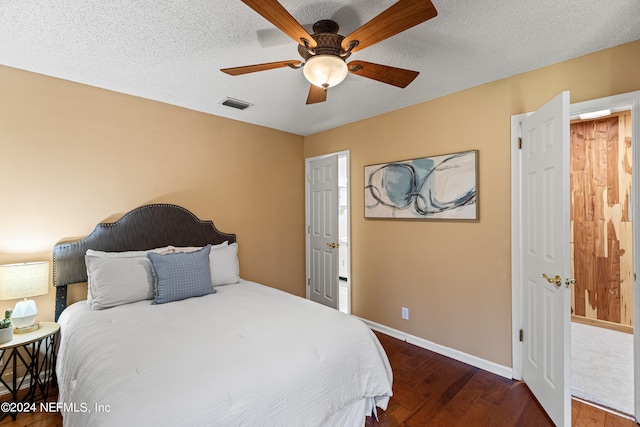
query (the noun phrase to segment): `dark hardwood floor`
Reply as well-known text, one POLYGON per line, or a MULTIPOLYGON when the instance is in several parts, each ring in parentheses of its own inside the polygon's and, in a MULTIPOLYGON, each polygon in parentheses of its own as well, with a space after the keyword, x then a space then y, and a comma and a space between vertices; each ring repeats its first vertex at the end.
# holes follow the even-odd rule
MULTIPOLYGON (((385 335, 376 333, 387 353, 394 373, 393 395, 386 412, 379 411, 379 422, 369 417, 365 427, 428 426, 489 426, 493 427, 528 426, 548 427, 554 425, 524 383, 507 379, 385 335)), ((574 400, 572 404, 572 427, 638 427, 634 422, 574 400)))
MULTIPOLYGON (((10 415, 0 412, 0 426, 5 427, 9 426, 16 427, 62 427, 62 416, 58 413, 54 412, 50 413, 37 411, 33 413, 22 413, 17 415, 15 422, 10 415)), ((57 392, 57 388, 52 388, 46 400, 48 402, 56 402, 58 393, 57 392)), ((11 401, 10 395, 5 395, 0 398, 0 402, 6 402, 11 401)), ((26 394, 26 390, 24 390, 18 394, 18 400, 22 399, 26 394)), ((39 404, 35 406, 39 409, 39 404)))
MULTIPOLYGON (((533 426, 548 427, 553 425, 525 385, 521 382, 509 380, 385 335, 376 332, 388 355, 394 372, 393 396, 386 411, 379 411, 379 422, 369 417, 365 427, 452 426, 524 427, 533 426)), ((573 400, 572 405, 572 427, 638 427, 637 423, 573 400)), ((9 416, 0 419, 0 427, 41 427, 62 426, 62 417, 57 413, 36 413, 32 414, 20 414, 14 422, 9 416)), ((57 389, 53 389, 48 401, 57 400, 57 389)))

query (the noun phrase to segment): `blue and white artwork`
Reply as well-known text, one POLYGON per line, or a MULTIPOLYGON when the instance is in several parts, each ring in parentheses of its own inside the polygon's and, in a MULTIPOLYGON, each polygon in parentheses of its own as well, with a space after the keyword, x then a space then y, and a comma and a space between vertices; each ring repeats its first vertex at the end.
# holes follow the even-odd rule
POLYGON ((477 150, 458 153, 368 166, 364 167, 365 179, 365 218, 404 218, 477 219, 477 150))

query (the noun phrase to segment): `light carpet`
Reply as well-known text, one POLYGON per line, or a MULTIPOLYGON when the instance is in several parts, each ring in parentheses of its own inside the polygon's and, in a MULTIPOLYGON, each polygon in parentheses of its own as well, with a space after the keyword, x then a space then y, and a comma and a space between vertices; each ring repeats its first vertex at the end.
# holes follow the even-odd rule
POLYGON ((633 335, 598 327, 572 322, 571 327, 571 383, 572 395, 588 401, 602 405, 626 414, 633 414, 633 335))

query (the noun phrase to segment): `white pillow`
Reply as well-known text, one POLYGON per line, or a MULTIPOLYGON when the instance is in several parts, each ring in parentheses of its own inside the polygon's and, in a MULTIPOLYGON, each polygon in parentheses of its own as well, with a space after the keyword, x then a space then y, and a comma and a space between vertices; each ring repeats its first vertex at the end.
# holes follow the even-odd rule
POLYGON ((239 282, 239 264, 237 255, 238 251, 238 246, 236 242, 225 246, 212 247, 209 254, 212 283, 214 287, 217 286, 231 284, 239 282))
MULTIPOLYGON (((181 247, 169 246, 168 249, 169 247, 171 253, 187 253, 192 252, 203 249, 203 247, 181 247)), ((228 241, 224 241, 223 243, 210 245, 212 250, 213 249, 218 248, 223 246, 227 246, 229 244, 228 241)))
POLYGON ((85 257, 88 280, 88 296, 87 300, 92 310, 100 310, 120 305, 154 298, 154 279, 151 262, 146 256, 147 252, 164 253, 170 253, 169 247, 144 251, 110 252, 87 250, 85 257))

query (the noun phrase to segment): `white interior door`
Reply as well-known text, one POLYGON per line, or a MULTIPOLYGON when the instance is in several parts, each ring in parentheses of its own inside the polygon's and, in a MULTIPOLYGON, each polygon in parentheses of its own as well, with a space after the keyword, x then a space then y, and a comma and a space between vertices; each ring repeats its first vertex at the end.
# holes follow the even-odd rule
POLYGON ((569 92, 564 92, 522 121, 521 172, 520 176, 521 198, 521 248, 523 292, 522 296, 523 332, 522 361, 522 377, 555 424, 561 426, 571 426, 570 377, 570 288, 564 284, 570 274, 569 165, 569 92))
POLYGON ((338 155, 333 155, 309 162, 309 218, 310 258, 309 299, 336 309, 339 303, 338 279, 339 275, 339 248, 338 201, 338 155))

